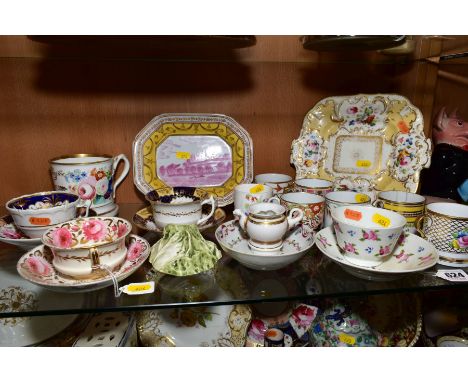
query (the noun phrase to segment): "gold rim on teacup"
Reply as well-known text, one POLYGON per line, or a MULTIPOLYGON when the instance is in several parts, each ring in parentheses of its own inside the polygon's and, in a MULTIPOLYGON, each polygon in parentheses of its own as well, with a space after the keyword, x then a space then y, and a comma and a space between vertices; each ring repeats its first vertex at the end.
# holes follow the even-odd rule
POLYGON ((49 160, 50 165, 51 164, 64 165, 78 165, 93 164, 100 163, 110 160, 108 159, 112 159, 115 157, 105 154, 72 154, 70 155, 65 155, 53 158, 49 160), (90 157, 103 158, 105 159, 90 162, 82 161, 72 162, 68 162, 64 163, 59 161, 66 159, 81 158, 92 158, 90 157))
MULTIPOLYGON (((378 193, 377 199, 375 202, 376 204, 379 200, 385 202, 385 204, 388 204, 394 206, 399 206, 418 207, 425 206, 426 198, 423 196, 418 194, 412 193, 406 193, 415 196, 419 196, 423 200, 419 202, 413 202, 403 201, 401 202, 389 199, 380 195, 383 193, 388 192, 390 191, 377 191, 378 193)), ((398 192, 405 193, 405 191, 399 191, 395 190, 395 192, 398 192)))
MULTIPOLYGON (((426 214, 433 214, 440 217, 450 220, 456 219, 457 220, 468 221, 468 217, 456 216, 454 216, 437 212, 434 211, 429 209, 431 205, 439 203, 439 202, 435 203, 431 203, 427 205, 426 206, 426 214)), ((458 204, 456 203, 444 203, 447 204, 458 204)))

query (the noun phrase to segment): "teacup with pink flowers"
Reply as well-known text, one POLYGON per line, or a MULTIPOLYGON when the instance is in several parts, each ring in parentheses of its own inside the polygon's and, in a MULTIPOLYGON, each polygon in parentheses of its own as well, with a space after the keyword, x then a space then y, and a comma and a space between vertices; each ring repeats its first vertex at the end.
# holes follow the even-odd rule
POLYGON ((125 260, 127 253, 124 240, 131 231, 132 227, 129 222, 121 218, 101 217, 75 219, 59 225, 47 231, 42 238, 43 243, 51 248, 54 255, 53 264, 56 270, 63 274, 77 278, 88 277, 94 272, 105 266, 110 270, 117 269, 125 260))
POLYGON ((336 207, 331 212, 335 234, 338 246, 343 254, 350 263, 365 267, 372 267, 380 264, 390 256, 402 233, 406 222, 405 217, 395 212, 388 210, 371 206, 353 205, 336 207))

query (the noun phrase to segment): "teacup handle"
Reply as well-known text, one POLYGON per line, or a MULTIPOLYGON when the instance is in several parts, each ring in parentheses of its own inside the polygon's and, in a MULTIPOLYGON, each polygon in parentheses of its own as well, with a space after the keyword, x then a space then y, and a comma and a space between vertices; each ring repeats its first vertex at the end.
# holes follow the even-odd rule
POLYGON ((383 201, 382 201, 378 199, 376 200, 371 204, 374 206, 378 208, 384 208, 384 204, 383 201))
POLYGON ((92 265, 92 269, 94 269, 99 268, 100 264, 99 254, 96 248, 95 247, 91 247, 89 251, 89 257, 91 260, 92 265))
POLYGON ((113 188, 113 198, 115 198, 115 196, 116 190, 118 186, 124 179, 128 174, 130 167, 130 163, 127 157, 123 154, 119 154, 113 158, 113 165, 112 174, 114 178, 114 176, 119 162, 122 161, 124 162, 124 167, 121 174, 117 180, 116 179, 113 188))
POLYGON ((92 200, 88 200, 80 199, 80 201, 78 205, 76 207, 76 211, 75 216, 78 217, 88 217, 91 204, 92 204, 92 200), (84 208, 84 214, 82 211, 84 208))
POLYGON ((215 211, 216 207, 215 206, 215 201, 213 195, 211 195, 210 198, 201 202, 201 206, 205 205, 206 204, 211 204, 211 208, 212 206, 210 213, 205 217, 198 220, 196 224, 199 225, 205 222, 210 219, 213 215, 215 211))
POLYGON ((287 220, 288 224, 288 229, 291 229, 301 222, 302 218, 303 220, 304 213, 301 209, 297 208, 292 208, 289 213, 287 220), (295 212, 298 212, 298 216, 297 216, 294 218, 292 217, 295 212))
POLYGON ((280 203, 280 198, 276 196, 274 196, 270 198, 266 201, 269 203, 281 204, 280 203))
POLYGON ((430 225, 432 225, 432 219, 430 216, 426 215, 421 215, 423 216, 420 216, 416 219, 415 224, 416 229, 421 236, 422 238, 426 239, 426 235, 423 229, 424 219, 428 219, 430 225))

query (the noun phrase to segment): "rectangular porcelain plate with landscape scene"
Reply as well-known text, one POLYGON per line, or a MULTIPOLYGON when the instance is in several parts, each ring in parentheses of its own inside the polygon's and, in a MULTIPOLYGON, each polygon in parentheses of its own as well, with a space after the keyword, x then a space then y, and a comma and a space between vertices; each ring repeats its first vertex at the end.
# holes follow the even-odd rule
POLYGON ((419 174, 422 169, 429 167, 432 147, 430 139, 425 137, 422 113, 404 97, 397 95, 382 94, 372 95, 361 94, 352 96, 329 97, 320 101, 306 115, 299 138, 292 142, 291 163, 296 167, 296 178, 320 178, 334 181, 336 189, 346 189, 374 194, 376 190, 397 190, 416 192, 419 181, 419 174))
POLYGON ((134 178, 135 184, 141 192, 145 194, 154 189, 166 187, 188 186, 201 188, 215 196, 220 207, 232 203, 234 187, 238 185, 251 182, 253 178, 253 148, 250 136, 237 122, 228 116, 211 114, 163 114, 154 118, 136 137, 133 144, 134 178))

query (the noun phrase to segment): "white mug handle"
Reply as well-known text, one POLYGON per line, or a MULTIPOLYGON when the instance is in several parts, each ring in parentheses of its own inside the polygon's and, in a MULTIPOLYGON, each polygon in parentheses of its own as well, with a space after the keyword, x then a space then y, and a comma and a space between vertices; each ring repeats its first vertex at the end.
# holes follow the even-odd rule
POLYGON ((280 198, 276 196, 274 196, 270 198, 266 201, 269 203, 280 204, 280 198))
POLYGON ((205 200, 201 202, 201 206, 205 205, 206 204, 211 204, 211 212, 205 217, 198 220, 196 224, 199 225, 206 222, 208 220, 212 217, 214 213, 216 208, 215 205, 215 201, 213 195, 211 195, 210 198, 205 200))
POLYGON ((119 162, 122 161, 124 162, 124 167, 121 174, 117 180, 115 180, 113 187, 113 198, 115 198, 115 196, 116 190, 118 186, 124 179, 127 175, 129 171, 130 167, 130 163, 127 157, 123 154, 119 154, 113 158, 113 162, 112 175, 114 177, 117 167, 119 162))
POLYGON ((304 213, 301 209, 297 208, 292 208, 289 213, 288 216, 287 220, 288 224, 288 229, 291 229, 301 222, 302 219, 304 215, 304 213), (292 217, 295 212, 299 213, 297 214, 299 215, 294 218, 292 217))

